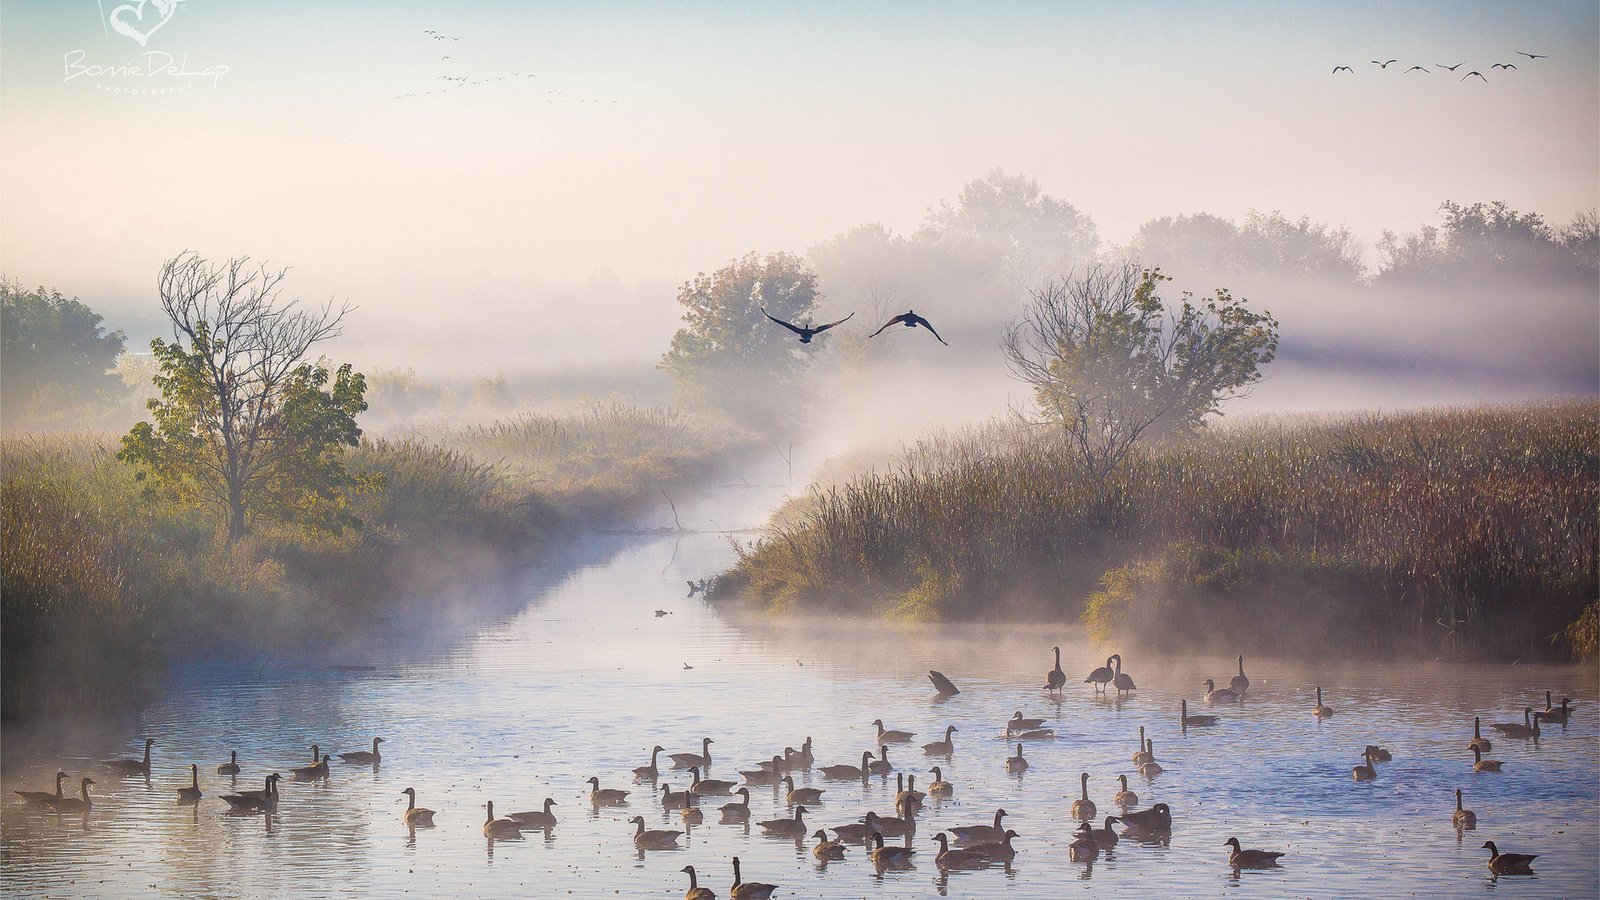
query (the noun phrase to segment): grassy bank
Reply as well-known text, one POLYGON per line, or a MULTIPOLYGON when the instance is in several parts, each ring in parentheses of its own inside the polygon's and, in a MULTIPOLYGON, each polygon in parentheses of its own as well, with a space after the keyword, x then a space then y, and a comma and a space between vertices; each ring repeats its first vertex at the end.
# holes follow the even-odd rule
POLYGON ((430 440, 368 441, 348 453, 348 466, 371 486, 351 499, 362 526, 335 535, 264 523, 230 551, 222 548, 212 519, 143 497, 130 468, 116 461, 114 437, 23 438, 0 441, 0 602, 0 688, 7 720, 66 707, 107 709, 151 691, 165 662, 184 657, 261 658, 314 651, 334 635, 358 637, 374 623, 412 606, 467 601, 502 585, 505 578, 584 526, 619 523, 673 489, 688 490, 752 440, 745 434, 666 410, 612 406, 569 416, 527 416, 430 440))
POLYGON ((1049 437, 995 428, 927 442, 907 453, 894 470, 869 473, 820 494, 745 553, 719 586, 775 610, 826 608, 917 619, 973 619, 997 616, 1081 617, 1096 639, 1134 640, 1148 647, 1233 647, 1314 653, 1331 647, 1559 658, 1592 653, 1600 530, 1600 403, 1569 403, 1401 413, 1228 427, 1133 457, 1098 503, 1074 472, 1070 453, 1049 437))

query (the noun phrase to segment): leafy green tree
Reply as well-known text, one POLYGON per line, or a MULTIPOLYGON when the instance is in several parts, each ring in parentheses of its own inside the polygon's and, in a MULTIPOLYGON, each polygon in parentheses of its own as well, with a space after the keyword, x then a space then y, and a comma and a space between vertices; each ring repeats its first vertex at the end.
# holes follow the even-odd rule
POLYGON ((676 332, 660 366, 673 377, 684 400, 691 405, 714 408, 749 426, 767 429, 793 422, 804 394, 803 376, 810 359, 807 346, 799 345, 792 333, 768 320, 762 311, 802 327, 815 324, 810 315, 820 297, 816 275, 802 259, 790 253, 761 254, 751 253, 708 275, 701 273, 680 288, 677 301, 685 307, 685 327, 676 332))
POLYGON ((106 332, 101 316, 75 298, 69 300, 57 292, 38 288, 28 292, 13 282, 0 282, 0 413, 7 428, 26 422, 57 421, 83 413, 86 409, 108 405, 124 390, 121 380, 111 372, 124 348, 125 338, 122 332, 106 332))
POLYGON ((153 340, 151 346, 160 369, 154 380, 161 395, 147 403, 155 423, 139 422, 123 439, 118 458, 136 467, 148 490, 186 505, 212 509, 223 523, 230 546, 257 520, 286 521, 314 529, 337 530, 356 521, 348 512, 347 494, 359 484, 343 467, 342 449, 357 444, 361 434, 354 417, 365 409, 365 378, 345 363, 332 374, 324 363, 306 360, 314 345, 337 335, 347 307, 306 310, 279 297, 284 271, 249 266, 247 259, 231 259, 218 266, 188 252, 165 263, 159 277, 160 302, 174 329, 173 341, 153 340))
POLYGON ((1063 429, 1088 479, 1101 487, 1142 437, 1195 430, 1228 399, 1239 395, 1261 379, 1261 367, 1273 360, 1278 344, 1277 323, 1269 313, 1254 313, 1224 290, 1197 304, 1186 295, 1180 306, 1170 307, 1159 295, 1162 273, 1128 263, 1116 266, 1096 266, 1032 292, 1032 301, 1021 319, 1011 324, 1003 343, 1010 375, 1032 386, 1041 416, 1063 429))

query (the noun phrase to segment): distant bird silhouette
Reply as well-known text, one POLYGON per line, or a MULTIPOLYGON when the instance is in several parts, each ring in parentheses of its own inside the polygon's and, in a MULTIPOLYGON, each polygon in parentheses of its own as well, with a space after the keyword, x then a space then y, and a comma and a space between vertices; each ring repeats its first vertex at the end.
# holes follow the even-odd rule
POLYGON ((1349 72, 1353 74, 1353 69, 1348 66, 1337 66, 1332 70, 1332 74, 1336 74, 1341 71, 1349 72))
POLYGON ((814 336, 844 322, 853 317, 854 313, 847 315, 844 319, 814 327, 800 327, 772 316, 764 308, 760 309, 768 319, 798 334, 800 343, 810 343, 814 336))
POLYGON ((1465 63, 1463 62, 1448 66, 1441 64, 1434 64, 1439 68, 1447 70, 1453 73, 1461 65, 1465 63))
POLYGON ((1371 60, 1372 63, 1377 64, 1383 69, 1386 69, 1388 65, 1397 62, 1397 59, 1392 59, 1385 62, 1381 62, 1377 60, 1371 60))
POLYGON ((1526 56, 1530 59, 1538 59, 1549 58, 1548 55, 1535 54, 1522 51, 1515 51, 1520 55, 1526 56))
POLYGON ((891 326, 898 323, 910 329, 919 325, 929 330, 942 344, 949 346, 927 320, 919 315, 915 314, 914 310, 908 310, 907 312, 893 317, 868 338, 875 337, 891 326))
POLYGON ((1506 64, 1496 63, 1490 68, 1506 69, 1513 70, 1518 67, 1514 64, 1506 64))
POLYGON ((1419 65, 1420 66, 1414 66, 1406 70, 1406 74, 1412 71, 1421 71, 1425 73, 1429 73, 1429 70, 1419 65))
POLYGON ((1486 77, 1480 72, 1475 70, 1470 72, 1461 79, 1463 81, 1471 77, 1476 76, 1487 83, 1486 77))

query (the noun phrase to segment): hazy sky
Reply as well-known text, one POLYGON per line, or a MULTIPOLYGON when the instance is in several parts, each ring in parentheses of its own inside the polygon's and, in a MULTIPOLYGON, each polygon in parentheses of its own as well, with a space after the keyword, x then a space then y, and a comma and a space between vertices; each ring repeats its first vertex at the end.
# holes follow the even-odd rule
POLYGON ((682 279, 750 250, 798 250, 864 221, 909 233, 931 205, 994 167, 1029 174, 1094 217, 1104 238, 1122 243, 1149 217, 1204 211, 1237 218, 1253 207, 1352 226, 1364 241, 1434 220, 1439 201, 1501 199, 1561 222, 1596 204, 1600 171, 1600 16, 1594 3, 1229 3, 790 4, 354 3, 184 0, 143 46, 106 24, 110 15, 139 31, 159 22, 166 0, 118 12, 119 0, 6 0, 0 18, 0 271, 108 306, 147 304, 159 260, 188 247, 216 257, 243 253, 295 266, 296 292, 350 297, 368 315, 433 306, 458 317, 472 308, 461 297, 516 291, 538 280, 581 280, 606 267, 625 280, 682 279), (99 75, 80 67, 146 64, 146 51, 170 55, 192 75, 99 75), (522 75, 439 94, 447 75, 483 78, 522 75), (1457 72, 1403 73, 1405 66, 1464 63, 1457 72), (130 96, 115 89, 181 87, 177 92, 130 96), (1399 58, 1386 72, 1367 60, 1399 58), (1490 81, 1459 80, 1475 67, 1490 81), (461 37, 434 41, 425 28, 461 37))

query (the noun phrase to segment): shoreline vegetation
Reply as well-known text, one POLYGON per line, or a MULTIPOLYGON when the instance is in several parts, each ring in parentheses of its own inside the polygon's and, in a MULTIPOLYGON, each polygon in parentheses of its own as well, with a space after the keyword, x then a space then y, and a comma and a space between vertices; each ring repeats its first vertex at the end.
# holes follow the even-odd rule
POLYGON ((938 435, 907 449, 891 465, 875 467, 780 510, 765 537, 741 548, 737 565, 716 580, 715 598, 738 598, 766 612, 851 613, 911 621, 1009 619, 1080 620, 1094 643, 1130 642, 1155 650, 1387 655, 1400 653, 1509 659, 1580 660, 1597 656, 1597 511, 1600 507, 1600 402, 1570 401, 1261 421, 1223 426, 1138 451, 1098 493, 1074 473, 1072 455, 1052 431, 1005 424, 938 435))
POLYGON ((362 523, 335 534, 263 522, 230 550, 225 548, 213 518, 143 494, 132 468, 116 460, 116 434, 10 437, 0 441, 0 577, 4 584, 0 682, 6 721, 64 710, 107 711, 135 702, 155 690, 165 663, 180 658, 252 658, 310 653, 330 634, 359 636, 404 609, 467 601, 535 564, 580 530, 617 524, 653 506, 664 492, 695 489, 756 438, 724 422, 668 409, 611 404, 568 415, 520 414, 485 425, 406 439, 367 438, 344 454, 347 467, 365 487, 350 498, 350 512, 362 523))

